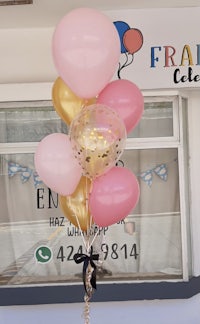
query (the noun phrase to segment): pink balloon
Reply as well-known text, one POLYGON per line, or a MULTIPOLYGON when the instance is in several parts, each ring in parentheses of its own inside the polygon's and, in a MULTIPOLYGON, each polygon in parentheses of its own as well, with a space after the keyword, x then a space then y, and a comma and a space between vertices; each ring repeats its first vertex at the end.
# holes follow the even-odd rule
POLYGON ((97 225, 101 227, 105 227, 116 223, 125 218, 137 204, 140 194, 139 185, 136 177, 129 169, 121 167, 113 167, 112 169, 102 176, 95 179, 93 183, 92 190, 89 200, 89 209, 94 221, 97 225))
POLYGON ((144 109, 144 101, 143 96, 141 92, 137 86, 132 82, 128 80, 121 79, 117 80, 111 82, 102 90, 97 99, 97 103, 106 105, 116 111, 125 123, 127 133, 130 133, 140 120, 142 116, 144 109))
POLYGON ((45 184, 51 189, 59 194, 64 196, 72 194, 75 190, 78 184, 81 177, 82 172, 81 168, 75 158, 71 147, 71 143, 68 136, 64 134, 56 133, 47 136, 39 143, 34 157, 35 163, 35 167, 38 174, 45 184))
POLYGON ((118 65, 120 54, 120 41, 118 33, 112 21, 104 14, 94 9, 88 8, 79 8, 70 12, 65 16, 63 18, 57 26, 53 35, 52 50, 55 67, 63 80, 71 89, 76 95, 82 98, 90 98, 95 96, 103 89, 113 76, 118 65))

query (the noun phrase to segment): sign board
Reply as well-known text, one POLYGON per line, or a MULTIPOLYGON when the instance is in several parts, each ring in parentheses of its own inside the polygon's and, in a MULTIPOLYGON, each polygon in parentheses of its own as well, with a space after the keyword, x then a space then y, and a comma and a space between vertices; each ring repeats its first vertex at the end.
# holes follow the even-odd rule
MULTIPOLYGON (((200 8, 178 8, 168 9, 158 9, 110 11, 109 14, 113 21, 119 23, 118 28, 121 34, 121 45, 123 46, 125 41, 126 48, 122 47, 121 59, 120 64, 122 68, 120 72, 120 77, 131 80, 139 86, 142 90, 149 89, 196 88, 200 86, 200 38, 199 34, 200 22, 199 23, 200 8), (142 38, 142 46, 138 49, 133 47, 137 44, 139 32, 142 38)), ((116 74, 115 78, 119 77, 116 74)))

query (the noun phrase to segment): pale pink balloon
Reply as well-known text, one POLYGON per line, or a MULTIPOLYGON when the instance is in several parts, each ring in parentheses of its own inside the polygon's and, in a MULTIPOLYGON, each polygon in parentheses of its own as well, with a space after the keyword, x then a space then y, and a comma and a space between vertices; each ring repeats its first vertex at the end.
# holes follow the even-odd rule
POLYGON ((46 185, 51 189, 57 193, 64 196, 72 194, 75 190, 78 184, 82 174, 82 170, 74 156, 70 141, 68 136, 64 134, 59 133, 55 133, 45 137, 38 145, 34 158, 36 170, 39 176, 46 185))
POLYGON ((113 76, 117 68, 120 56, 120 41, 118 33, 112 21, 104 14, 94 9, 88 8, 79 8, 72 11, 62 18, 56 28, 53 36, 52 49, 53 58, 56 69, 63 80, 71 89, 76 95, 82 98, 90 98, 95 96, 103 89, 113 76))
POLYGON ((140 193, 139 185, 136 177, 129 169, 121 167, 114 167, 109 171, 100 177, 96 178, 93 183, 92 190, 89 200, 89 209, 94 221, 98 226, 103 227, 109 226, 118 222, 126 217, 136 205, 138 201, 140 193))
POLYGON ((132 82, 124 79, 119 79, 121 80, 116 80, 111 82, 102 90, 97 99, 97 103, 103 104, 108 106, 116 111, 125 123, 127 133, 130 133, 140 120, 142 116, 144 109, 144 101, 143 96, 139 88, 132 82))

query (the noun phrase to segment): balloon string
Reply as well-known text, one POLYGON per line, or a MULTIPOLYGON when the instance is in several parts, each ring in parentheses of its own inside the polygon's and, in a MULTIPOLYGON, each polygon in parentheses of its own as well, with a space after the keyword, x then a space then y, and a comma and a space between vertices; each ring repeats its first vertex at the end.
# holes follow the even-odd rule
MULTIPOLYGON (((88 184, 88 178, 86 178, 86 211, 87 215, 89 211, 89 199, 88 184)), ((89 217, 89 220, 87 217, 87 232, 90 228, 91 219, 90 218, 92 217, 89 217)))
POLYGON ((98 232, 100 231, 97 231, 94 236, 89 246, 89 251, 92 246, 97 237, 97 236, 99 233, 98 232))
POLYGON ((90 100, 86 99, 85 99, 81 107, 81 111, 82 110, 87 107, 88 101, 90 100))
MULTIPOLYGON (((98 230, 95 234, 91 242, 90 241, 90 229, 92 225, 92 215, 87 219, 87 223, 86 240, 81 228, 79 220, 76 214, 75 215, 76 219, 81 235, 86 251, 86 253, 89 253, 92 246, 94 242, 97 237, 98 233, 98 230)), ((88 180, 86 177, 86 203, 85 201, 86 207, 86 212, 88 215, 89 211, 89 196, 92 190, 92 179, 91 181, 91 185, 89 188, 88 184, 88 180)))
POLYGON ((88 248, 87 243, 85 239, 82 231, 81 228, 79 220, 76 214, 75 213, 76 220, 78 224, 78 227, 80 231, 83 242, 85 247, 86 251, 88 251, 88 248))
MULTIPOLYGON (((91 247, 90 240, 90 231, 92 224, 92 215, 90 215, 90 216, 87 220, 87 241, 88 239, 87 253, 89 253, 91 247)), ((90 187, 88 189, 88 178, 86 178, 86 212, 89 213, 89 197, 91 193, 92 189, 92 179, 90 179, 90 183, 91 183, 90 187)), ((86 152, 87 154, 87 149, 86 152)))
MULTIPOLYGON (((88 211, 89 209, 89 197, 92 191, 92 187, 93 183, 92 181, 93 181, 91 178, 91 182, 90 191, 88 193, 88 211)), ((89 225, 90 229, 92 225, 92 219, 93 221, 92 216, 93 215, 90 215, 89 221, 89 225)))
POLYGON ((88 295, 86 294, 85 293, 84 299, 85 303, 84 312, 84 322, 85 324, 89 324, 90 322, 90 302, 89 304, 90 299, 88 295))
POLYGON ((85 303, 84 310, 84 324, 90 324, 90 300, 92 296, 93 292, 93 289, 91 285, 91 278, 93 269, 88 264, 86 279, 86 288, 87 292, 85 294, 84 299, 85 303))
MULTIPOLYGON (((93 239, 91 245, 90 242, 90 230, 92 223, 92 217, 89 218, 89 220, 87 220, 87 224, 86 239, 85 238, 82 230, 80 224, 79 220, 76 214, 75 215, 76 219, 81 235, 85 248, 86 252, 89 253, 91 247, 94 242, 95 239, 98 233, 99 232, 95 233, 95 237, 93 239)), ((88 182, 86 178, 86 213, 90 212, 89 211, 89 202, 88 204, 89 197, 88 182)))
POLYGON ((132 64, 134 59, 134 54, 132 54, 132 57, 129 63, 128 63, 123 67, 126 67, 132 64))
MULTIPOLYGON (((89 211, 89 195, 91 194, 92 188, 92 179, 91 181, 90 192, 87 187, 88 185, 88 181, 86 180, 87 199, 86 200, 87 204, 86 209, 88 213, 89 211)), ((91 242, 92 243, 87 244, 89 245, 88 247, 88 251, 86 252, 89 252, 98 234, 98 231, 97 231, 94 236, 91 242)), ((89 231, 92 225, 92 215, 90 215, 89 220, 89 231)), ((90 239, 90 234, 89 237, 90 239)))
POLYGON ((120 79, 121 79, 121 75, 120 74, 122 69, 123 69, 133 63, 134 58, 134 54, 132 54, 132 57, 129 63, 128 61, 129 57, 127 53, 125 53, 126 57, 126 59, 123 65, 121 66, 119 62, 118 77, 120 79))
POLYGON ((120 62, 119 64, 118 75, 118 77, 120 80, 121 78, 120 74, 122 69, 126 66, 126 64, 128 61, 128 57, 127 53, 125 53, 126 57, 126 59, 123 65, 121 66, 120 62))

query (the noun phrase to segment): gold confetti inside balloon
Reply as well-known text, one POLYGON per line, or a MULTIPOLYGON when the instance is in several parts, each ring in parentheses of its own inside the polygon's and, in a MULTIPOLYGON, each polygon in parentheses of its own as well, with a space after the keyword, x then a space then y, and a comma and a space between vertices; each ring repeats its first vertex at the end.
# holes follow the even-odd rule
POLYGON ((91 216, 88 209, 88 201, 89 193, 91 190, 91 180, 85 177, 81 177, 80 181, 74 193, 68 196, 63 196, 59 195, 59 206, 65 216, 73 225, 77 227, 83 231, 85 231, 90 228, 93 222, 91 218, 91 216))
POLYGON ((69 134, 75 156, 82 168, 83 174, 91 179, 94 179, 103 174, 113 167, 123 152, 126 140, 126 129, 123 121, 115 111, 104 105, 100 104, 95 104, 84 108, 78 116, 71 123, 69 134))

